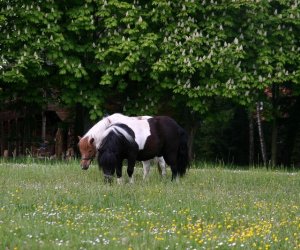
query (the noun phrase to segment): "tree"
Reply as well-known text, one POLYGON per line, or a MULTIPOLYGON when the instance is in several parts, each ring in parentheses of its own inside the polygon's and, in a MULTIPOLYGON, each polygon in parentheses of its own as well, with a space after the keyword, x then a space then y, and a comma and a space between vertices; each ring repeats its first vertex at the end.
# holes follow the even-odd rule
MULTIPOLYGON (((235 1, 228 4, 214 3, 203 1, 201 5, 192 1, 176 5, 171 9, 175 11, 181 8, 181 13, 172 14, 179 19, 169 21, 171 28, 164 29, 170 31, 164 40, 166 54, 157 63, 160 75, 169 85, 170 89, 185 96, 189 107, 198 112, 205 112, 209 106, 205 105, 206 99, 213 97, 229 98, 246 107, 251 113, 255 108, 255 103, 268 100, 264 92, 269 87, 275 91, 282 84, 297 84, 299 80, 299 53, 297 53, 299 42, 297 38, 299 34, 299 9, 296 2, 264 1, 256 3, 241 1, 235 1), (175 76, 175 82, 168 79, 168 75, 175 76), (177 20, 178 25, 174 26, 177 20), (197 29, 201 30, 200 34, 197 29)), ((275 99, 273 97, 273 105, 264 105, 273 109, 268 118, 264 112, 265 118, 273 120, 272 164, 276 164, 276 121, 278 112, 275 99)))
POLYGON ((295 1, 286 2, 278 1, 261 1, 260 4, 253 5, 252 8, 248 8, 243 10, 244 21, 241 26, 243 33, 243 46, 247 52, 244 58, 241 62, 240 86, 244 85, 243 82, 249 87, 246 91, 250 97, 241 102, 247 101, 247 105, 250 113, 252 113, 256 103, 264 102, 264 109, 263 113, 265 120, 272 121, 271 159, 271 164, 276 166, 278 121, 281 112, 278 103, 279 93, 279 89, 287 85, 297 85, 299 82, 299 55, 296 51, 300 51, 298 38, 299 34, 299 19, 300 15, 299 10, 295 1), (272 99, 266 93, 267 89, 271 90, 272 99))
MULTIPOLYGON (((93 35, 85 35, 91 30, 95 29, 94 23, 93 7, 78 1, 72 1, 74 2, 46 0, 48 1, 28 4, 28 1, 11 1, 1 2, 1 42, 2 40, 1 71, 0 82, 2 90, 0 97, 3 100, 16 100, 21 104, 43 106, 50 102, 62 103, 65 105, 73 105, 79 102, 88 107, 96 106, 97 97, 101 96, 101 92, 94 93, 92 79, 96 77, 96 67, 90 62, 94 59, 92 43, 94 39, 93 35), (91 84, 84 84, 89 80, 91 84), (87 70, 91 73, 89 76, 87 70), (91 98, 87 98, 90 94, 91 98)), ((93 112, 101 116, 102 112, 98 109, 93 112)))
POLYGON ((60 44, 63 40, 60 27, 58 23, 62 13, 56 10, 55 5, 49 1, 43 4, 37 3, 29 3, 26 1, 1 1, 1 14, 2 18, 1 29, 1 69, 0 82, 2 90, 0 96, 1 100, 14 100, 23 103, 35 103, 39 105, 44 104, 47 98, 52 98, 54 93, 51 91, 59 87, 58 83, 55 87, 48 77, 56 71, 53 65, 53 59, 58 52, 60 44))
POLYGON ((67 105, 74 105, 78 103, 88 109, 93 120, 102 117, 104 113, 117 111, 132 115, 165 113, 179 118, 190 129, 192 138, 199 127, 200 118, 210 117, 216 103, 231 102, 244 107, 252 118, 255 114, 256 104, 262 102, 264 107, 262 118, 266 121, 273 121, 272 164, 276 163, 277 122, 281 114, 280 100, 282 87, 288 86, 295 95, 299 95, 299 38, 300 9, 297 1, 246 1, 238 0, 226 2, 222 0, 204 1, 184 0, 178 1, 156 0, 149 1, 91 0, 56 1, 50 0, 37 2, 30 4, 23 0, 18 1, 10 0, 0 3, 1 55, 0 96, 1 100, 21 100, 26 103, 34 103, 41 106, 50 101, 58 101, 67 105), (267 89, 272 91, 271 97, 265 94, 267 89))

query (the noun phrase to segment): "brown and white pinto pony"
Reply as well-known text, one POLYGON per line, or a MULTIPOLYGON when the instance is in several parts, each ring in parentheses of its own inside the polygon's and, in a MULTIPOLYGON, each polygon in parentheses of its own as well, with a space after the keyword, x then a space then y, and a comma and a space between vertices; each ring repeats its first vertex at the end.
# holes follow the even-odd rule
MULTIPOLYGON (((92 127, 83 137, 79 137, 79 142, 78 144, 81 155, 81 165, 82 169, 87 170, 89 167, 92 161, 96 156, 98 150, 102 141, 105 130, 112 125, 118 123, 125 123, 132 120, 146 120, 152 117, 150 116, 145 116, 131 117, 127 116, 117 113, 106 117, 105 117, 92 127)), ((166 165, 163 157, 154 157, 154 161, 158 163, 159 171, 162 176, 166 176, 166 165)), ((148 175, 150 170, 150 166, 151 160, 142 161, 144 173, 143 178, 145 179, 148 175)))
MULTIPOLYGON (((119 183, 122 176, 122 161, 127 158, 128 164, 127 172, 131 180, 134 169, 135 161, 143 161, 151 159, 155 157, 163 157, 167 164, 170 165, 172 173, 172 180, 185 174, 188 166, 188 157, 187 134, 172 118, 164 116, 158 116, 147 119, 124 119, 123 122, 114 123, 105 130, 97 140, 92 136, 85 140, 89 143, 82 143, 82 138, 79 143, 79 147, 82 154, 82 168, 87 169, 90 163, 91 158, 95 156, 97 150, 99 151, 98 158, 98 163, 104 173, 105 179, 111 179, 115 172, 117 173, 117 179, 119 183)), ((116 115, 120 116, 122 114, 116 114, 106 118, 112 118, 116 115)))
POLYGON ((118 184, 121 182, 122 172, 122 163, 124 159, 128 160, 127 173, 131 181, 134 170, 135 162, 138 161, 148 160, 156 156, 163 156, 167 164, 170 165, 172 173, 172 180, 185 174, 188 163, 187 133, 171 118, 164 116, 156 116, 145 121, 141 120, 132 120, 125 123, 116 123, 109 127, 104 133, 102 142, 99 148, 98 161, 99 167, 102 168, 104 175, 106 181, 111 182, 114 174, 116 171, 118 184), (148 125, 149 130, 145 131, 148 125))

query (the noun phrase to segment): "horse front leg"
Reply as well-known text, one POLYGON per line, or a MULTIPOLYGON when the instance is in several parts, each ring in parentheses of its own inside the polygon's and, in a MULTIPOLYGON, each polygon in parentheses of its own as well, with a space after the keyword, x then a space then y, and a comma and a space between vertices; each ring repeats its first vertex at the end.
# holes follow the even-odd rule
POLYGON ((112 184, 113 180, 113 176, 104 174, 104 183, 108 184, 112 184))
POLYGON ((122 161, 120 161, 120 164, 119 162, 116 168, 117 182, 118 184, 122 184, 123 183, 122 176, 122 161))
POLYGON ((136 160, 135 158, 133 159, 128 159, 128 164, 127 173, 129 177, 129 183, 133 184, 134 182, 133 176, 134 168, 136 160))
POLYGON ((113 177, 115 172, 115 168, 111 168, 106 166, 103 166, 104 182, 104 183, 111 184, 112 184, 113 180, 113 177))

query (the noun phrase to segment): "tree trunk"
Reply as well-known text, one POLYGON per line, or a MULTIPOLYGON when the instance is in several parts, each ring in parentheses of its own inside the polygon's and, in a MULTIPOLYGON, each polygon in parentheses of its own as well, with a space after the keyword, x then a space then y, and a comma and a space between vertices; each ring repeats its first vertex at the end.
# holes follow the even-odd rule
POLYGON ((276 118, 274 118, 272 126, 272 133, 271 150, 271 166, 276 166, 277 162, 277 142, 278 132, 278 128, 276 120, 276 118))
POLYGON ((17 117, 15 120, 15 128, 16 130, 15 135, 16 133, 15 139, 16 137, 15 141, 16 139, 15 144, 15 156, 16 156, 20 155, 21 151, 20 149, 21 147, 20 139, 19 126, 20 128, 19 123, 20 122, 17 117))
POLYGON ((4 123, 5 122, 1 121, 0 126, 0 156, 2 156, 4 152, 4 123))
POLYGON ((42 112, 42 135, 41 135, 43 142, 46 140, 46 117, 45 112, 42 112))
POLYGON ((272 128, 271 147, 271 164, 272 166, 276 166, 277 162, 277 143, 278 131, 277 116, 277 112, 278 104, 277 106, 279 94, 279 89, 278 85, 273 84, 272 87, 272 100, 273 118, 272 128))
POLYGON ((256 105, 257 117, 257 121, 259 136, 261 151, 262 158, 264 166, 267 166, 268 168, 267 164, 266 149, 265 144, 264 135, 262 127, 261 116, 261 105, 258 101, 256 105))
POLYGON ((253 114, 250 110, 249 113, 249 165, 253 165, 254 163, 254 127, 253 118, 252 114, 253 114))
POLYGON ((198 124, 194 124, 191 128, 189 134, 188 144, 189 154, 189 159, 192 160, 194 159, 194 151, 193 149, 194 141, 197 129, 198 129, 198 124))
POLYGON ((63 155, 63 143, 62 132, 60 128, 59 127, 56 133, 55 140, 55 154, 57 159, 62 159, 63 155))

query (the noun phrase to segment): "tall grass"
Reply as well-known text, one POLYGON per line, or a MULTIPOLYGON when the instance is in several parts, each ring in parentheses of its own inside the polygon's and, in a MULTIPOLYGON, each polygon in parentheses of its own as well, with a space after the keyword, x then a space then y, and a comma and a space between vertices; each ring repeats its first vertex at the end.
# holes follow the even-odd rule
POLYGON ((169 168, 167 178, 163 179, 158 175, 157 170, 153 168, 147 181, 142 181, 142 167, 135 168, 135 184, 130 184, 126 181, 121 186, 114 183, 110 185, 104 184, 102 174, 94 164, 88 171, 82 171, 76 161, 68 163, 56 163, 33 161, 24 162, 0 162, 0 249, 217 249, 242 249, 300 249, 300 172, 268 171, 264 169, 238 170, 230 170, 218 167, 208 166, 190 169, 185 177, 178 182, 170 182, 171 174, 169 168))

